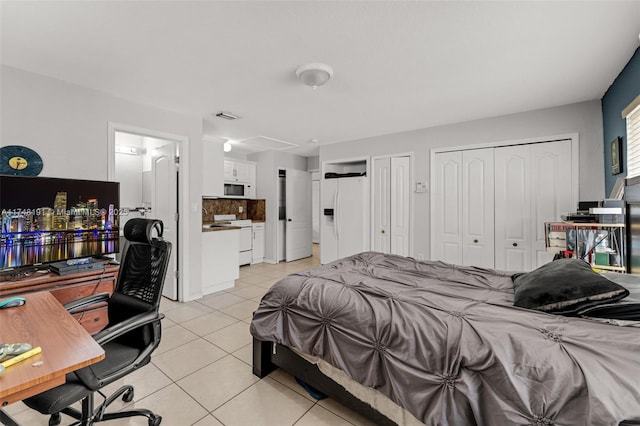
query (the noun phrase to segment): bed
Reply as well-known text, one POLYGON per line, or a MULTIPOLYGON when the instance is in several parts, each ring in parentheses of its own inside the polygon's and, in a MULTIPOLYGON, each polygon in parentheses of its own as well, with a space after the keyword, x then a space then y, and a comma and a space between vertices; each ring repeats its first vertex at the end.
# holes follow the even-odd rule
MULTIPOLYGON (((420 262, 410 258, 365 252, 286 277, 274 285, 265 295, 253 317, 250 329, 254 339, 254 373, 261 377, 280 366, 311 386, 371 418, 376 424, 479 425, 640 425, 640 322, 573 317, 514 306, 514 280, 511 273, 435 262, 420 262)), ((632 288, 630 298, 638 296, 640 287, 626 276, 625 288, 632 288)))

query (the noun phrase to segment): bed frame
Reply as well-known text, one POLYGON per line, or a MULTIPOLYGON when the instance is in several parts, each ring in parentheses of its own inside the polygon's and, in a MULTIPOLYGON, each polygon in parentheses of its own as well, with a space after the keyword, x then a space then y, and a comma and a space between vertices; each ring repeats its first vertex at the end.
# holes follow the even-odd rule
POLYGON ((391 426, 396 424, 368 404, 358 399, 347 391, 344 387, 323 374, 316 365, 309 362, 285 346, 272 342, 263 341, 253 338, 253 374, 261 379, 279 367, 312 387, 372 421, 377 425, 391 426))

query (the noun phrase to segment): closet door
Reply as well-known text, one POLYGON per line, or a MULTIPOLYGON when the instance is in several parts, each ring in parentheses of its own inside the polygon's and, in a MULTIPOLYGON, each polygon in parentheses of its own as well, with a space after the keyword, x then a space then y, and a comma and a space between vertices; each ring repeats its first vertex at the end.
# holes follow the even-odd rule
POLYGON ((409 256, 410 241, 410 157, 387 157, 374 159, 373 168, 374 179, 373 196, 373 227, 372 231, 373 245, 373 250, 386 253, 409 256))
POLYGON ((494 268, 494 148, 463 151, 462 158, 462 264, 490 268, 494 268))
POLYGON ((375 159, 373 163, 373 225, 373 250, 384 253, 390 253, 391 247, 391 242, 390 238, 391 232, 391 205, 389 201, 391 196, 391 157, 375 159))
POLYGON ((410 241, 410 157, 392 157, 390 163, 391 167, 390 184, 391 191, 390 198, 390 207, 391 253, 403 256, 409 256, 410 241))
POLYGON ((431 259, 444 261, 448 263, 463 264, 462 249, 462 219, 463 215, 462 206, 462 151, 438 153, 435 155, 434 168, 433 196, 434 204, 432 211, 434 212, 432 232, 432 246, 431 259))
POLYGON ((558 221, 562 214, 576 209, 572 199, 572 157, 571 140, 561 140, 552 142, 531 145, 531 160, 532 210, 532 268, 536 268, 552 260, 554 254, 546 252, 544 222, 558 221))
POLYGON ((532 244, 531 225, 532 221, 531 206, 531 172, 530 145, 520 145, 516 146, 495 148, 495 268, 500 270, 519 271, 526 271, 531 270, 531 248, 532 244))
POLYGON ((553 256, 545 251, 544 222, 560 220, 561 213, 574 209, 572 198, 572 155, 571 140, 558 140, 549 142, 500 148, 496 148, 496 268, 513 271, 530 271, 550 261, 553 256))

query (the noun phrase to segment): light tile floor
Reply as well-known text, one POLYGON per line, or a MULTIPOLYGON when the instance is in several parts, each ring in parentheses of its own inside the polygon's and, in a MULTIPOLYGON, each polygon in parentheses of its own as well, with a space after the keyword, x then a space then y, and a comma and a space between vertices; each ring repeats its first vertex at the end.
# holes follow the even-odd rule
MULTIPOLYGON (((277 370, 261 380, 251 373, 252 356, 249 326, 253 312, 267 289, 282 277, 294 272, 311 268, 320 264, 315 244, 313 257, 275 265, 265 263, 241 267, 240 276, 233 289, 209 295, 199 300, 186 303, 174 302, 163 298, 160 309, 165 315, 161 344, 153 354, 151 364, 107 387, 105 393, 110 393, 126 382, 135 386, 134 402, 126 404, 120 400, 112 404, 109 411, 133 407, 148 408, 163 417, 162 426, 252 426, 257 425, 272 426, 373 425, 370 421, 330 399, 315 401, 285 372, 277 370)), ((19 403, 5 408, 23 426, 46 426, 49 419, 19 403)), ((145 417, 106 421, 104 425, 147 425, 145 417)), ((63 415, 63 426, 72 423, 72 419, 63 415)))

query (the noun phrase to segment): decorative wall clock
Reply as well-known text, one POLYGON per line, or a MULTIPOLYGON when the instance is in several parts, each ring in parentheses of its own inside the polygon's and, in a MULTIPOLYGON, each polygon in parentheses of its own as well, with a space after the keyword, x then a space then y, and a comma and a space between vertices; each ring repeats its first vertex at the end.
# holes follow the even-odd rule
POLYGON ((23 176, 35 176, 39 175, 43 167, 43 163, 42 159, 38 153, 28 147, 17 145, 6 146, 0 147, 0 174, 23 176))

